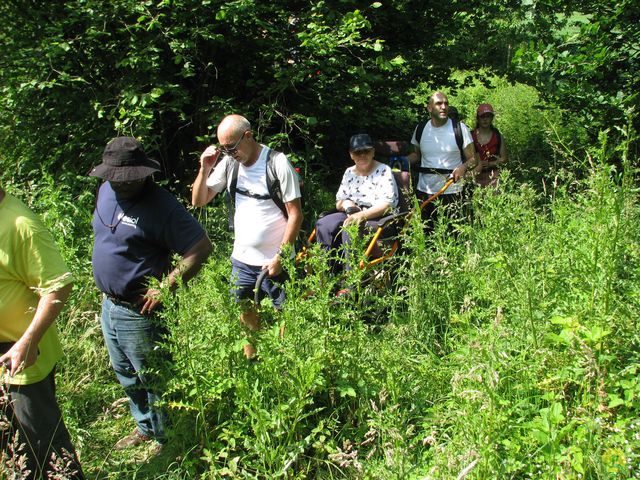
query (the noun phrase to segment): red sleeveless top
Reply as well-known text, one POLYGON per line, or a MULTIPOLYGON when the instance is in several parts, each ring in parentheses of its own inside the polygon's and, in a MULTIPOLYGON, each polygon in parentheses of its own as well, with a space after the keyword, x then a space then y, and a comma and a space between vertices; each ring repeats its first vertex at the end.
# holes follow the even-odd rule
POLYGON ((475 150, 479 153, 481 161, 488 161, 488 157, 491 155, 499 155, 498 148, 498 136, 494 130, 490 139, 486 144, 480 144, 478 140, 477 131, 475 128, 472 132, 472 137, 474 142, 475 150))

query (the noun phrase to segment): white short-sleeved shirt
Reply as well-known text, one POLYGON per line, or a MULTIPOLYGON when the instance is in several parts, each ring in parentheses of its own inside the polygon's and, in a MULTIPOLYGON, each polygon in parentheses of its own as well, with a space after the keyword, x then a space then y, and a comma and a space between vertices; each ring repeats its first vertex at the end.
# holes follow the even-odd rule
POLYGON ((336 195, 336 201, 346 200, 348 199, 354 202, 361 207, 371 207, 383 201, 389 204, 394 212, 398 204, 398 192, 396 183, 391 168, 385 164, 380 164, 369 175, 363 176, 355 174, 355 166, 346 169, 336 195))
MULTIPOLYGON (((421 152, 421 167, 436 168, 453 170, 461 164, 461 154, 455 139, 452 120, 448 119, 446 124, 440 127, 433 126, 430 119, 425 126, 419 144, 416 138, 417 133, 415 129, 411 143, 419 147, 421 152)), ((436 193, 448 179, 448 174, 436 174, 420 173, 417 189, 430 194, 436 193)), ((460 122, 460 126, 463 139, 463 147, 467 147, 473 140, 469 129, 464 123, 460 122)), ((450 186, 446 193, 458 193, 463 189, 460 181, 450 186)))
MULTIPOLYGON (((249 265, 261 266, 269 262, 276 254, 282 242, 287 222, 278 206, 270 199, 259 199, 236 193, 235 204, 234 227, 235 237, 232 258, 249 265)), ((236 189, 245 191, 258 195, 268 196, 266 162, 269 149, 262 144, 262 149, 257 161, 249 167, 239 164, 236 189)), ((297 174, 283 153, 277 153, 272 159, 274 170, 279 181, 284 203, 290 202, 301 196, 297 174)), ((208 187, 218 194, 229 186, 231 178, 227 178, 227 163, 234 161, 230 156, 220 161, 206 182, 208 187)), ((228 171, 231 172, 231 164, 228 171)))

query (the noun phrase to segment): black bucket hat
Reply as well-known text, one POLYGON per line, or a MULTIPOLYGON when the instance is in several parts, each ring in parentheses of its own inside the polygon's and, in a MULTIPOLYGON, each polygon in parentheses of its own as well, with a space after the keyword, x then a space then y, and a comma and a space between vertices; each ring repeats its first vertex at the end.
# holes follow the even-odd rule
POLYGON ((105 148, 102 157, 102 163, 92 169, 88 175, 100 178, 108 181, 123 182, 140 180, 145 178, 160 170, 160 163, 147 157, 140 143, 134 137, 116 137, 109 142, 105 148))
POLYGON ((368 134, 356 134, 351 137, 349 144, 349 151, 359 151, 373 149, 374 145, 371 138, 368 134))

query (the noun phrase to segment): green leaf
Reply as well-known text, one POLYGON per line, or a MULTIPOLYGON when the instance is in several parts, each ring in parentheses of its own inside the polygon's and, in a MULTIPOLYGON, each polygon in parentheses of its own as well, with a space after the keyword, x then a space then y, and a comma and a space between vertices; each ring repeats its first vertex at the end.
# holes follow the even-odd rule
POLYGON ((338 387, 338 390, 340 394, 340 397, 343 398, 347 396, 352 397, 356 397, 356 393, 353 387, 347 386, 349 387, 338 387))
POLYGON ((608 394, 608 396, 610 400, 607 407, 611 409, 625 404, 625 401, 617 395, 615 394, 608 394))

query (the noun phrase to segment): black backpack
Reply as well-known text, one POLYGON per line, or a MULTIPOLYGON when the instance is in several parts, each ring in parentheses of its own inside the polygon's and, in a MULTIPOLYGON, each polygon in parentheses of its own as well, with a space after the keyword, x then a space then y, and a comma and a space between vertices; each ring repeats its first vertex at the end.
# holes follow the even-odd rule
POLYGON ((229 230, 233 232, 234 228, 235 198, 236 193, 258 199, 271 199, 281 211, 286 220, 288 215, 282 196, 282 192, 280 186, 280 182, 276 174, 274 164, 272 160, 273 156, 280 153, 267 147, 268 149, 266 163, 266 177, 268 193, 267 195, 254 194, 237 188, 237 182, 239 167, 239 162, 235 161, 232 157, 228 157, 226 168, 226 177, 231 179, 227 189, 227 200, 229 207, 229 230))
MULTIPOLYGON (((459 120, 455 118, 449 118, 451 119, 454 132, 455 140, 460 152, 461 160, 464 163, 466 159, 464 153, 463 138, 462 131, 459 120)), ((419 165, 415 169, 421 173, 433 173, 449 175, 453 170, 428 167, 423 167, 419 165)), ((416 139, 419 144, 425 128, 429 120, 427 120, 418 124, 416 131, 416 139)))

